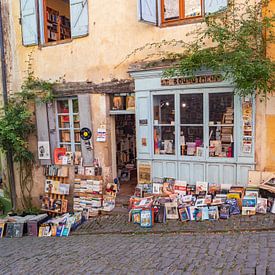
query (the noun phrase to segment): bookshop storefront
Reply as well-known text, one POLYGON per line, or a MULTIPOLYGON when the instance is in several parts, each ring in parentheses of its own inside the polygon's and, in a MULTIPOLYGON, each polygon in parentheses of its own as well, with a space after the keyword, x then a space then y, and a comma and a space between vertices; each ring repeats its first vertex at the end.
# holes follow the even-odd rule
POLYGON ((151 178, 158 177, 170 177, 192 183, 199 181, 205 181, 213 183, 221 183, 235 185, 246 185, 248 178, 248 170, 254 170, 254 150, 255 108, 253 98, 241 98, 234 94, 234 87, 231 83, 223 81, 220 75, 212 75, 206 72, 192 78, 161 79, 162 70, 146 70, 144 71, 132 71, 131 75, 135 80, 136 102, 137 153, 139 167, 150 167, 151 178))

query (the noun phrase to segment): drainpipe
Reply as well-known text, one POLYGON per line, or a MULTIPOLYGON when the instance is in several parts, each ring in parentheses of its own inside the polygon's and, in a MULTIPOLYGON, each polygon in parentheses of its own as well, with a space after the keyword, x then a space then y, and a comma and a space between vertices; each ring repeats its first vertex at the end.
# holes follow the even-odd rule
MULTIPOLYGON (((4 107, 7 107, 8 101, 7 81, 6 66, 5 59, 4 38, 3 27, 2 12, 1 1, 0 3, 0 41, 1 59, 2 79, 2 85, 3 97, 4 107)), ((12 204, 13 210, 16 210, 16 195, 15 180, 14 167, 12 150, 11 149, 7 151, 6 155, 8 168, 9 176, 9 182, 11 197, 12 204)))

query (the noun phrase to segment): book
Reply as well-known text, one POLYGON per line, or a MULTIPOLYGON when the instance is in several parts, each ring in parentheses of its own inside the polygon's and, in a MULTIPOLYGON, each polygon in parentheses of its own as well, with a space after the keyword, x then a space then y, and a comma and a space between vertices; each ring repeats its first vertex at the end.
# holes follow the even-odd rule
POLYGON ((62 160, 63 158, 66 154, 66 148, 55 148, 54 153, 54 163, 58 165, 62 165, 62 160))
POLYGON ((57 226, 56 236, 59 237, 61 237, 63 232, 64 226, 65 225, 61 225, 57 226))
POLYGON ((175 202, 171 202, 169 203, 165 203, 166 217, 168 219, 178 219, 178 214, 177 203, 175 202))
POLYGON ((206 205, 210 205, 212 201, 212 196, 210 195, 206 195, 205 198, 205 203, 206 205))
POLYGON ((4 233, 5 225, 5 223, 0 223, 0 238, 2 238, 4 233))
POLYGON ((140 216, 140 226, 142 227, 149 228, 153 226, 153 211, 151 210, 142 210, 140 216))
POLYGON ((267 200, 267 212, 271 212, 271 211, 273 204, 274 198, 270 197, 268 197, 267 200))
POLYGON ((153 183, 153 194, 161 194, 163 190, 163 184, 157 183, 153 183))
POLYGON ((166 221, 166 214, 165 207, 166 206, 158 204, 160 205, 153 205, 154 217, 154 222, 157 223, 165 223, 166 221))
POLYGON ((259 190, 246 190, 245 195, 246 196, 252 196, 258 198, 259 194, 259 190))
POLYGON ((209 188, 208 193, 214 195, 218 193, 220 193, 221 189, 221 184, 215 183, 209 183, 209 188))
POLYGON ((208 190, 208 182, 204 182, 198 181, 196 183, 196 194, 199 194, 200 192, 204 192, 204 190, 207 194, 208 190))
POLYGON ((181 197, 182 198, 182 202, 184 203, 191 202, 192 198, 192 195, 188 195, 181 197))
POLYGON ((218 205, 224 204, 223 203, 223 202, 221 198, 214 198, 212 201, 211 205, 215 205, 213 206, 218 205))
POLYGON ((242 210, 242 215, 255 215, 256 213, 256 207, 244 207, 243 205, 242 210))
POLYGON ((219 218, 219 211, 217 206, 209 206, 208 210, 209 220, 218 220, 219 218))
POLYGON ((187 184, 186 191, 186 195, 195 195, 196 193, 196 185, 191 184, 187 184))
POLYGON ((202 207, 195 207, 193 214, 195 222, 196 221, 202 221, 202 207))
POLYGON ((220 207, 220 219, 228 219, 230 215, 230 205, 228 204, 222 204, 220 207))
POLYGON ((195 206, 189 206, 187 207, 189 215, 189 219, 192 221, 195 221, 195 208, 196 210, 195 206))
POLYGON ((189 213, 187 208, 185 207, 183 207, 179 209, 179 213, 180 219, 182 222, 190 220, 189 219, 189 213))
POLYGON ((206 205, 205 200, 206 199, 202 199, 198 198, 196 201, 195 207, 196 206, 197 207, 201 207, 206 205))
POLYGON ((229 211, 230 215, 235 215, 240 214, 240 209, 238 205, 238 203, 236 199, 227 199, 226 202, 226 204, 230 205, 230 209, 229 211))
POLYGON ((209 220, 209 211, 207 206, 203 207, 202 208, 202 220, 209 220))
POLYGON ((131 213, 132 217, 132 222, 135 224, 140 224, 141 220, 141 209, 132 209, 131 213))
POLYGON ((136 186, 135 189, 134 197, 135 196, 140 198, 143 197, 143 187, 141 186, 136 186))
POLYGON ((62 233, 62 236, 67 237, 68 237, 70 232, 71 226, 70 225, 66 225, 66 227, 65 225, 62 233))
POLYGON ((176 180, 174 186, 174 192, 178 194, 186 195, 187 183, 186 181, 182 181, 176 180))
POLYGON ((257 199, 253 196, 245 196, 242 200, 242 206, 245 207, 256 207, 257 201, 257 199))
POLYGON ((257 200, 256 211, 257 213, 266 214, 267 212, 267 199, 265 198, 258 198, 257 200))

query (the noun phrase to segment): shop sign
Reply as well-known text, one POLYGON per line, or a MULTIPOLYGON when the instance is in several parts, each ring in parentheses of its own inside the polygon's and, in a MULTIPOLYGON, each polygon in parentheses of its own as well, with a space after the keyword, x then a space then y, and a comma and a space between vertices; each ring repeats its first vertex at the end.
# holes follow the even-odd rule
POLYGON ((198 84, 211 83, 220 82, 223 80, 222 75, 198 75, 200 76, 188 77, 179 77, 167 79, 161 79, 161 85, 164 86, 170 86, 183 85, 198 84))

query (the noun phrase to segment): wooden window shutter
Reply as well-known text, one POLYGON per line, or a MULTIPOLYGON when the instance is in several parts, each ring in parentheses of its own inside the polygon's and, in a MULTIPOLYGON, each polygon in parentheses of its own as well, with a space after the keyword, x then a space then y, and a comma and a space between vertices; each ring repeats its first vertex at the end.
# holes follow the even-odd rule
POLYGON ((21 8, 21 15, 22 35, 23 45, 26 46, 33 45, 37 45, 38 43, 38 32, 37 17, 36 0, 20 0, 21 8))
POLYGON ((88 35, 89 31, 88 9, 88 0, 70 0, 70 4, 71 22, 71 28, 72 38, 80 37, 88 35))
MULTIPOLYGON (((38 141, 48 141, 49 143, 49 135, 48 118, 47 105, 44 103, 40 102, 36 102, 36 117, 37 133, 37 137, 38 141)), ((48 160, 40 160, 41 165, 46 165, 51 164, 51 160, 50 159, 48 160)))
POLYGON ((228 4, 228 0, 205 0, 205 14, 207 15, 215 13, 222 11, 226 9, 228 4))
MULTIPOLYGON (((92 125, 91 106, 90 95, 88 94, 80 94, 82 95, 78 95, 79 113, 80 123, 80 127, 81 129, 85 127, 90 128, 93 134, 92 125)), ((92 165, 94 160, 93 149, 90 151, 86 148, 85 143, 82 139, 81 141, 81 147, 82 151, 83 163, 85 165, 92 165)), ((93 138, 92 136, 91 142, 93 142, 93 138)))
POLYGON ((138 16, 139 20, 144 22, 146 23, 150 23, 156 25, 158 24, 158 0, 138 0, 138 16))

